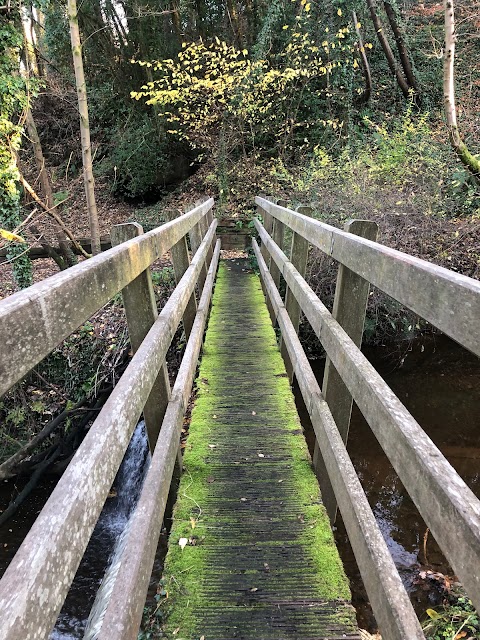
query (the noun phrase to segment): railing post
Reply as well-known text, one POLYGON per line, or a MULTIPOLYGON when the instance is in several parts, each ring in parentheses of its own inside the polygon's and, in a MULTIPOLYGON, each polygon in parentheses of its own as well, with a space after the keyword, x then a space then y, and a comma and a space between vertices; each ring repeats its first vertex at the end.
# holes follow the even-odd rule
MULTIPOLYGON (((155 321, 158 315, 149 267, 122 290, 122 294, 132 350, 135 353, 155 321)), ((171 392, 166 363, 164 362, 143 410, 150 449, 153 453, 171 392)), ((127 223, 114 226, 111 232, 112 247, 143 234, 143 228, 137 223, 127 223)))
MULTIPOLYGON (((186 235, 181 240, 171 248, 171 254, 175 277, 177 286, 190 264, 190 261, 187 244, 186 235)), ((196 315, 197 307, 195 293, 192 293, 183 315, 183 324, 187 341, 189 338, 196 315)), ((170 221, 182 214, 179 211, 171 210, 166 210, 166 218, 170 221)))
MULTIPOLYGON (((283 250, 284 230, 284 224, 277 219, 270 216, 272 223, 272 228, 271 235, 274 242, 283 250)), ((280 283, 280 270, 270 256, 267 263, 276 287, 279 289, 280 283)), ((266 296, 267 307, 273 324, 275 324, 275 313, 270 298, 266 296)), ((283 207, 287 207, 287 202, 284 200, 278 200, 276 205, 283 207)))
MULTIPOLYGON (((290 256, 290 260, 302 277, 305 277, 308 258, 309 244, 307 240, 292 230, 292 239, 290 256)), ((297 301, 287 285, 285 300, 285 306, 297 334, 299 329, 301 310, 297 301)), ((287 349, 282 338, 281 338, 280 345, 281 353, 284 359, 286 371, 290 381, 293 382, 294 373, 287 349)), ((311 216, 313 212, 313 208, 306 206, 299 206, 296 210, 300 213, 306 215, 311 216)))
MULTIPOLYGON (((201 241, 205 236, 208 230, 212 220, 209 220, 208 215, 211 211, 211 210, 199 221, 198 226, 200 231, 201 241)), ((207 251, 207 255, 205 263, 207 273, 213 254, 213 248, 214 244, 213 241, 207 251)), ((201 204, 209 198, 201 198, 195 202, 195 207, 201 204)))
MULTIPOLYGON (((207 213, 206 217, 207 223, 207 231, 211 225, 214 219, 213 209, 211 208, 207 213)), ((209 267, 211 262, 211 257, 213 257, 214 249, 216 245, 217 240, 217 236, 215 232, 212 240, 211 249, 211 256, 209 260, 209 267)))
MULTIPOLYGON (((189 235, 192 252, 192 255, 196 253, 200 245, 205 234, 204 226, 202 225, 204 218, 198 223, 190 230, 189 235)), ((208 270, 206 264, 204 263, 201 269, 198 280, 198 287, 200 296, 206 279, 208 270)))
MULTIPOLYGON (((333 310, 332 315, 342 327, 357 346, 361 346, 370 283, 340 263, 338 271, 333 310)), ((352 398, 345 384, 327 356, 322 387, 322 393, 329 407, 345 445, 347 441, 352 407, 352 398)), ((314 466, 320 485, 324 504, 332 524, 336 521, 337 505, 334 494, 317 442, 315 442, 313 461, 314 466)), ((345 231, 373 241, 377 239, 378 227, 375 222, 363 220, 349 220, 344 227, 345 231)))
MULTIPOLYGON (((263 225, 267 233, 270 235, 272 234, 273 224, 273 217, 268 212, 263 209, 259 207, 261 214, 263 218, 263 225)), ((263 244, 261 247, 261 253, 268 266, 270 265, 269 257, 269 253, 263 244)))

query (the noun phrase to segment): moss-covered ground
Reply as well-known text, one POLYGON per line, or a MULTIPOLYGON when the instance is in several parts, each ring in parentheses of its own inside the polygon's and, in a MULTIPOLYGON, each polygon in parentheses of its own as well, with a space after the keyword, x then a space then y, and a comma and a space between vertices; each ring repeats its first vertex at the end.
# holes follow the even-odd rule
POLYGON ((349 603, 350 593, 319 492, 292 395, 258 278, 244 269, 244 265, 229 261, 221 264, 197 383, 198 392, 184 458, 185 471, 181 481, 164 573, 166 623, 164 629, 165 637, 180 640, 225 640, 235 638, 266 640, 293 638, 357 638, 355 615, 349 603))

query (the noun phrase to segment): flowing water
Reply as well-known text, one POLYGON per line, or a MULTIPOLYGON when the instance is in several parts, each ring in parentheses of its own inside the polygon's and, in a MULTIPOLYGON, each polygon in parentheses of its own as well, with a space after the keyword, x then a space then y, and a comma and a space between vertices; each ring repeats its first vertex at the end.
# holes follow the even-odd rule
POLYGON ((121 535, 138 500, 150 458, 144 422, 142 421, 136 427, 115 480, 111 491, 100 516, 90 541, 50 638, 50 640, 63 640, 83 637, 86 621, 97 591, 114 550, 115 544, 121 535))
MULTIPOLYGON (((150 457, 144 423, 140 422, 135 430, 107 500, 100 516, 51 636, 50 640, 68 640, 82 638, 89 612, 118 538, 122 533, 137 502, 148 466, 150 457)), ((4 571, 39 512, 38 503, 41 507, 54 487, 54 482, 46 480, 29 498, 22 507, 0 532, 0 541, 3 546, 3 553, 0 553, 0 576, 4 571)), ((6 482, 2 488, 0 499, 3 505, 7 503, 15 489, 12 482, 6 482)))

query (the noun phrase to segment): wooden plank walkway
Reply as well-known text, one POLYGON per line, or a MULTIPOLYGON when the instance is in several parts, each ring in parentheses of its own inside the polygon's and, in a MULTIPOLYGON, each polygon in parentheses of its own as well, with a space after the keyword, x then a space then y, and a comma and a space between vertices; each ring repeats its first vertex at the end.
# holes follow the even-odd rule
POLYGON ((359 637, 347 583, 320 496, 287 377, 258 279, 241 261, 226 261, 220 267, 197 385, 198 391, 184 459, 185 470, 181 481, 164 573, 166 637, 178 640, 226 640, 339 639, 359 637))

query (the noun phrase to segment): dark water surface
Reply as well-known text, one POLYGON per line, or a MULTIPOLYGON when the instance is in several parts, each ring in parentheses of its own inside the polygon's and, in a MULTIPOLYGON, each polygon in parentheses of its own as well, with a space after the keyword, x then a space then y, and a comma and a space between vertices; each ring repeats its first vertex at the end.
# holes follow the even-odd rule
MULTIPOLYGON (((400 346, 393 354, 391 348, 366 349, 365 354, 426 432, 476 495, 480 498, 480 360, 445 337, 416 342, 408 347, 400 346)), ((410 594, 418 615, 423 619, 426 608, 437 604, 438 593, 418 575, 421 571, 426 570, 452 575, 452 571, 424 522, 359 410, 354 406, 348 444, 348 450, 384 537, 404 583, 410 594)), ((342 521, 340 516, 336 524, 336 540, 348 575, 351 581, 354 603, 359 613, 359 620, 363 627, 373 630, 375 625, 368 601, 342 521)), ((314 436, 308 415, 296 389, 297 404, 310 449, 313 449, 314 436)), ((313 365, 318 381, 322 382, 324 361, 314 361, 313 365)))

